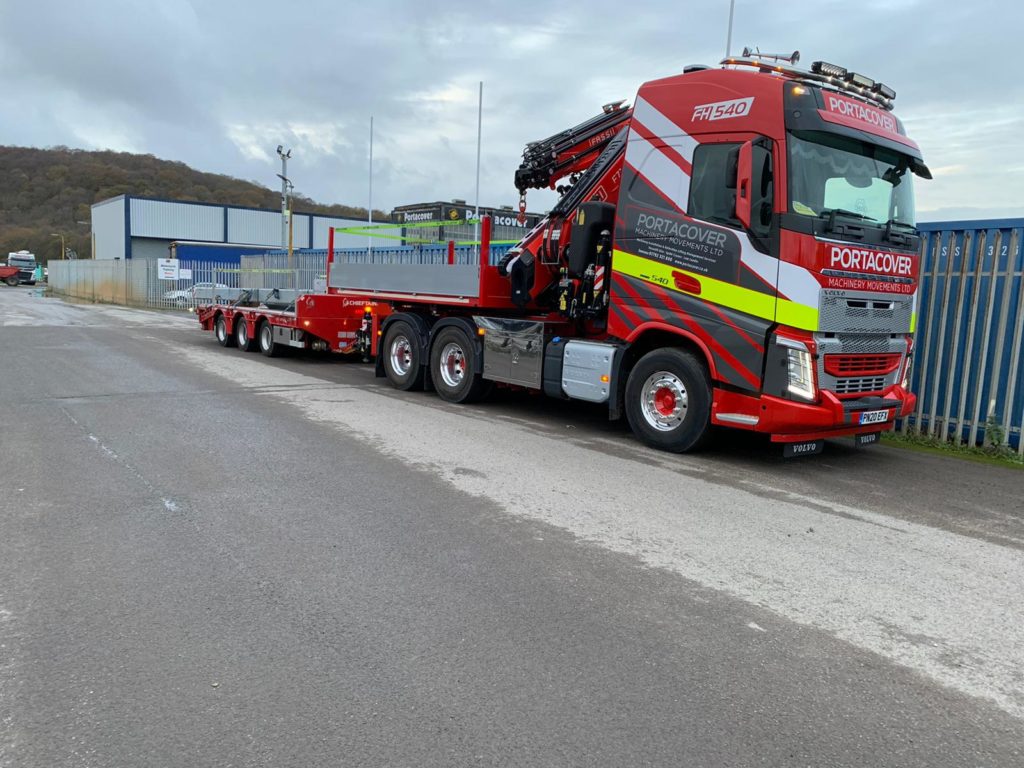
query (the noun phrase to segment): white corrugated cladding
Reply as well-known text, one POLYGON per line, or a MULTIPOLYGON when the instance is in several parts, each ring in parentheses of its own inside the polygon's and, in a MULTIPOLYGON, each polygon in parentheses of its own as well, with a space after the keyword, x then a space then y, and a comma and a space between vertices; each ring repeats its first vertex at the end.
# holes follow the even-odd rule
POLYGON ((131 236, 136 237, 161 238, 171 240, 199 240, 224 242, 224 209, 220 206, 138 199, 132 198, 130 202, 130 214, 131 236))
POLYGON ((98 259, 125 259, 126 232, 125 227, 125 204, 123 195, 91 205, 91 227, 93 239, 93 258, 98 259))
MULTIPOLYGON (((367 221, 338 218, 326 218, 318 217, 314 219, 313 240, 313 249, 325 249, 328 244, 328 227, 362 227, 367 226, 367 221)), ((366 248, 369 236, 335 233, 335 248, 366 248)), ((383 229, 381 234, 392 235, 400 235, 401 229, 397 227, 393 229, 383 229)), ((379 245, 391 245, 397 242, 380 239, 374 242, 379 245)))
MULTIPOLYGON (((282 219, 280 212, 231 208, 227 208, 228 242, 272 246, 281 247, 282 219)), ((294 217, 292 238, 295 248, 309 248, 309 216, 295 213, 294 217)))

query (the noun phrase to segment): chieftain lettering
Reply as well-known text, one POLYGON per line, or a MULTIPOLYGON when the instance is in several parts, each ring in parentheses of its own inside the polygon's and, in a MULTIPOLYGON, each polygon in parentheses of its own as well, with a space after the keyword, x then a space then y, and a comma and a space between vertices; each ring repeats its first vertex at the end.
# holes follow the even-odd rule
POLYGON ((833 245, 830 253, 831 267, 854 272, 866 272, 909 277, 913 275, 913 260, 911 256, 887 252, 833 245))

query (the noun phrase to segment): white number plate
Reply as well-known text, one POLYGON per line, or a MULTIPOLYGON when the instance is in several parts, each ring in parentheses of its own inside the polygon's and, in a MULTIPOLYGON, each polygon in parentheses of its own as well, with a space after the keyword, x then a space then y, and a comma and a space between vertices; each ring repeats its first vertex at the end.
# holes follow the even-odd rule
POLYGON ((860 418, 860 424, 863 425, 868 424, 883 423, 887 421, 889 412, 888 409, 882 410, 862 412, 860 418))

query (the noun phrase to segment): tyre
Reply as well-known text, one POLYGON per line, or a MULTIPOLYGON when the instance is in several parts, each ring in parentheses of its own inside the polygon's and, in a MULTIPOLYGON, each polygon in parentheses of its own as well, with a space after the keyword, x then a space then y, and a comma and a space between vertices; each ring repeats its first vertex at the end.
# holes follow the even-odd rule
POLYGON ((11 287, 16 287, 19 283, 19 279, 15 276, 10 276, 5 279, 5 284, 11 287))
POLYGON ((681 453, 698 448, 707 438, 710 432, 711 387, 706 367, 695 355, 681 349, 667 348, 652 351, 640 359, 630 373, 626 384, 625 409, 628 421, 635 435, 648 445, 663 450, 681 453))
POLYGON ((248 330, 248 324, 244 318, 239 317, 235 319, 234 330, 235 340, 238 348, 246 352, 252 352, 257 350, 257 340, 250 337, 248 330))
POLYGON ((258 325, 257 337, 261 353, 266 356, 271 358, 280 356, 284 350, 283 346, 275 342, 273 338, 273 327, 268 321, 264 320, 258 325))
POLYGON ((214 328, 215 336, 219 344, 223 347, 231 347, 235 345, 235 338, 233 334, 228 333, 227 329, 226 318, 222 315, 217 315, 214 324, 214 328))
POLYGON ((397 321, 389 327, 380 353, 383 357, 383 365, 386 376, 395 388, 405 391, 423 389, 424 371, 421 358, 422 352, 418 336, 410 325, 403 321, 397 321))
POLYGON ((456 403, 468 403, 478 401, 487 391, 488 382, 484 381, 476 365, 473 347, 470 338, 463 329, 456 327, 446 327, 437 334, 432 343, 431 350, 431 379, 438 395, 446 401, 456 403))

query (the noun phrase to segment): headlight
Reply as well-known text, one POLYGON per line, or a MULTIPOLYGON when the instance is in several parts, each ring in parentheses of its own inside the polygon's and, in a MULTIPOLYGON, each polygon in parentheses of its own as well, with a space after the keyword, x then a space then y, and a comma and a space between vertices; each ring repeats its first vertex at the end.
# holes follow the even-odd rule
POLYGON ((787 351, 788 359, 788 375, 789 379, 788 388, 790 393, 808 400, 815 399, 814 378, 811 354, 806 350, 800 350, 788 347, 787 351))
POLYGON ((912 356, 908 354, 906 360, 904 368, 904 372, 901 385, 904 390, 909 390, 909 385, 911 370, 912 356))
POLYGON ((797 340, 780 335, 776 337, 776 344, 785 348, 787 365, 787 389, 790 394, 808 401, 814 401, 816 396, 813 363, 813 356, 805 344, 797 340))

